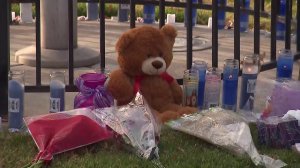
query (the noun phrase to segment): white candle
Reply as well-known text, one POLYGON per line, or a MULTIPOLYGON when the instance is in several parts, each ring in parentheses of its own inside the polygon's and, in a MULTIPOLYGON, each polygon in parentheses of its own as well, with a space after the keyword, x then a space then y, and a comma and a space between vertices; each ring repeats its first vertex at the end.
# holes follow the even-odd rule
POLYGON ((167 24, 174 24, 175 22, 176 15, 174 14, 167 14, 167 24))
POLYGON ((252 66, 254 65, 250 66, 252 65, 248 66, 245 66, 245 71, 242 73, 247 74, 254 74, 258 73, 258 67, 256 66, 252 66))
POLYGON ((212 26, 212 17, 209 17, 208 22, 208 28, 211 28, 212 26))
POLYGON ((12 15, 12 22, 15 18, 15 12, 12 12, 11 17, 12 15))

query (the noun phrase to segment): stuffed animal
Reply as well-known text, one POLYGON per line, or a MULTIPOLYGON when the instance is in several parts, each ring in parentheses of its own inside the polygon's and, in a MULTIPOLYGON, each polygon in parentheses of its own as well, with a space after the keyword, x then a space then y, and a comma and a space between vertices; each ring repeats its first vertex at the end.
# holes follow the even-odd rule
POLYGON ((183 114, 189 114, 197 111, 197 109, 192 107, 185 107, 181 106, 183 93, 181 88, 175 79, 169 75, 166 71, 170 65, 173 57, 172 51, 177 33, 174 27, 165 24, 160 30, 149 26, 145 26, 132 29, 124 33, 119 39, 116 44, 116 50, 118 54, 118 61, 120 68, 114 71, 110 74, 110 78, 107 85, 108 89, 116 100, 118 105, 123 105, 128 103, 134 99, 137 92, 139 91, 153 110, 155 111, 155 115, 161 122, 165 122, 171 119, 175 119, 179 117, 183 114))

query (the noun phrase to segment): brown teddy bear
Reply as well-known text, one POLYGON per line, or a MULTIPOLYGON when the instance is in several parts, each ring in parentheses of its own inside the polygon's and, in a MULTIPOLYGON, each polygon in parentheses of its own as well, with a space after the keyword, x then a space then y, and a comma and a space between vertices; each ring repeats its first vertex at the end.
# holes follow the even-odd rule
POLYGON ((160 30, 149 26, 145 26, 132 29, 124 33, 119 39, 116 44, 116 50, 118 54, 118 61, 120 69, 116 70, 111 73, 110 78, 107 85, 108 89, 116 100, 118 105, 123 105, 128 103, 134 99, 137 92, 140 91, 152 109, 154 109, 156 117, 162 122, 177 118, 183 114, 187 114, 198 111, 196 108, 188 107, 182 107, 181 105, 183 93, 181 88, 175 79, 169 75, 166 71, 170 65, 173 57, 172 51, 177 33, 173 26, 165 25, 160 30))

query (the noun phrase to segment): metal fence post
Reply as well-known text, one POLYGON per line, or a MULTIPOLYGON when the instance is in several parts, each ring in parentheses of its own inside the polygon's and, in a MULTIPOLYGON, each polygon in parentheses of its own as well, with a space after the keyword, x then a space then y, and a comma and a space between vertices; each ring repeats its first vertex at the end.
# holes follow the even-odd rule
POLYGON ((165 0, 160 0, 159 3, 159 19, 160 17, 159 22, 159 28, 163 27, 165 24, 165 0))
POLYGON ((296 37, 297 41, 297 51, 300 55, 300 40, 297 40, 300 39, 300 1, 298 0, 297 3, 297 33, 296 31, 297 35, 297 38, 296 37))
POLYGON ((292 0, 286 0, 286 13, 285 18, 286 16, 285 21, 286 26, 285 35, 285 47, 286 49, 290 49, 291 47, 291 27, 292 11, 292 0))
POLYGON ((214 67, 218 67, 218 1, 216 0, 212 0, 212 66, 214 67))
POLYGON ((36 84, 37 86, 41 86, 41 33, 40 10, 40 0, 36 0, 36 4, 35 2, 36 8, 35 7, 36 15, 36 46, 36 84))
MULTIPOLYGON (((69 63, 68 67, 69 73, 69 85, 73 85, 74 84, 73 80, 74 82, 74 52, 73 47, 74 49, 73 40, 73 33, 74 31, 73 26, 74 28, 73 21, 73 5, 73 0, 69 0, 68 5, 68 13, 69 31, 68 36, 69 42, 68 46, 69 58, 69 63)), ((77 4, 76 5, 77 7, 77 4)))
POLYGON ((135 28, 135 21, 136 17, 135 8, 135 0, 130 0, 130 28, 135 28))
POLYGON ((260 3, 259 5, 260 1, 261 0, 255 0, 254 3, 254 53, 256 54, 260 54, 260 3))
POLYGON ((234 3, 234 59, 240 60, 240 8, 241 4, 240 0, 235 0, 234 3))
POLYGON ((10 44, 9 35, 9 12, 9 7, 8 3, 10 3, 6 0, 1 0, 0 3, 0 47, 1 45, 0 54, 0 104, 0 116, 6 118, 8 114, 8 73, 10 64, 9 60, 10 56, 10 47, 9 42, 10 44))
POLYGON ((265 11, 265 4, 264 6, 265 0, 260 0, 261 11, 265 11))
POLYGON ((100 21, 100 66, 101 70, 104 70, 105 66, 105 0, 99 0, 99 5, 100 9, 99 13, 100 17, 99 15, 100 21))
POLYGON ((192 65, 192 46, 193 48, 192 39, 192 30, 193 32, 192 28, 193 30, 192 19, 192 2, 193 1, 190 0, 186 1, 187 20, 187 25, 186 29, 187 33, 187 58, 186 62, 187 66, 187 69, 190 69, 192 65))
POLYGON ((276 27, 277 17, 278 5, 277 1, 272 1, 271 4, 271 48, 270 46, 271 52, 271 61, 276 61, 276 27))

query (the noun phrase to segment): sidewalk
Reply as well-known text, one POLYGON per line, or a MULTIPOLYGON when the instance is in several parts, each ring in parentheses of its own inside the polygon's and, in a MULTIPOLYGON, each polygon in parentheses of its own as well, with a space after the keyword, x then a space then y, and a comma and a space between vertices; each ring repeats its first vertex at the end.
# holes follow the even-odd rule
MULTIPOLYGON (((23 24, 25 25, 10 26, 11 38, 11 69, 21 69, 26 71, 25 80, 26 85, 35 85, 35 67, 30 67, 18 64, 14 60, 14 55, 16 51, 30 45, 35 44, 35 29, 34 24, 23 24)), ((120 35, 125 31, 129 29, 129 23, 120 23, 106 19, 106 67, 111 70, 116 69, 118 65, 116 60, 117 56, 114 50, 114 45, 120 35)), ((205 60, 211 66, 211 29, 207 28, 207 26, 201 26, 197 25, 193 31, 194 42, 193 53, 193 60, 198 59, 205 60)), ((169 67, 168 72, 176 78, 182 78, 183 70, 186 69, 186 60, 185 41, 186 31, 183 24, 174 24, 178 31, 178 39, 174 48, 174 58, 171 66, 169 67)), ((81 22, 78 22, 78 45, 86 45, 98 51, 99 51, 99 22, 93 21, 85 21, 81 22)), ((48 113, 49 105, 49 93, 25 93, 25 116, 29 116, 48 113)), ((272 80, 274 80, 276 75, 276 69, 275 69, 260 73, 258 78, 255 105, 255 109, 258 111, 264 107, 265 99, 271 89, 272 80)), ((233 30, 219 30, 219 68, 223 68, 223 61, 228 58, 233 58, 233 30)), ((241 33, 241 59, 244 55, 253 53, 253 32, 241 33)), ((265 37, 264 33, 261 33, 261 53, 266 53, 266 57, 265 62, 268 62, 270 50, 270 38, 265 37)), ((75 73, 75 77, 87 72, 93 72, 100 64, 96 64, 90 67, 83 67, 74 69, 75 73)), ((73 108, 73 101, 76 93, 66 93, 66 110, 69 110, 73 108)), ((42 84, 48 85, 49 81, 49 73, 52 69, 42 69, 42 84)), ((295 62, 293 72, 293 79, 298 79, 299 69, 299 65, 295 62)), ((284 41, 277 41, 277 49, 281 49, 284 45, 284 41)), ((295 44, 292 44, 292 50, 295 50, 295 44)), ((138 23, 137 26, 140 26, 144 24, 138 23)), ((158 27, 159 26, 156 24, 152 25, 158 27)))

